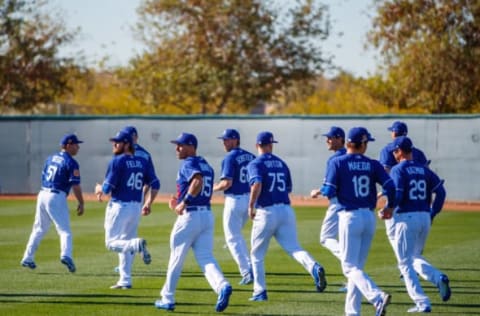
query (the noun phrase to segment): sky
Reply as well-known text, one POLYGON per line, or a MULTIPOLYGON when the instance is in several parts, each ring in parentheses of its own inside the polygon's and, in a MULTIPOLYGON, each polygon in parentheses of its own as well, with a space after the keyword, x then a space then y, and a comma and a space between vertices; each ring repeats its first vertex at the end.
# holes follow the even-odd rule
MULTIPOLYGON (((126 65, 130 58, 143 51, 144 45, 136 39, 131 29, 138 19, 136 9, 142 0, 51 0, 51 4, 60 9, 68 28, 71 29, 80 28, 80 34, 75 43, 63 50, 63 54, 70 55, 82 50, 89 65, 109 55, 107 65, 112 66, 126 65)), ((366 33, 371 27, 368 13, 372 14, 370 6, 372 0, 323 0, 322 2, 330 7, 330 13, 333 24, 333 29, 330 38, 322 44, 325 51, 334 56, 334 64, 358 77, 365 77, 375 72, 375 52, 371 49, 365 50, 366 33)))

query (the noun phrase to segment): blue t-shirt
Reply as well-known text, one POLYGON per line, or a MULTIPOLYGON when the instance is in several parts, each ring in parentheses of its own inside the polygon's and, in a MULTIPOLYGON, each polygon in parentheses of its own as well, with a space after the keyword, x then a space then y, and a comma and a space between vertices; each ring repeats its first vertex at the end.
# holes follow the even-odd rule
MULTIPOLYGON (((393 142, 388 144, 381 150, 379 158, 380 163, 386 168, 390 169, 397 164, 397 162, 393 154, 394 147, 393 142)), ((424 153, 420 150, 414 147, 412 149, 412 159, 417 162, 421 164, 426 166, 427 164, 427 159, 424 153)))
POLYGON ((45 162, 42 174, 42 187, 64 191, 68 195, 72 186, 73 185, 80 184, 80 176, 79 165, 75 159, 68 153, 64 151, 49 156, 45 162))
POLYGON ((200 174, 203 179, 203 186, 201 192, 194 197, 188 206, 206 206, 210 207, 210 203, 213 190, 214 170, 202 156, 190 156, 183 160, 177 175, 176 183, 177 185, 177 202, 180 203, 184 198, 188 191, 191 181, 195 175, 200 174))
POLYGON ((348 154, 334 158, 330 162, 327 169, 327 173, 324 186, 330 187, 332 193, 327 197, 331 198, 336 196, 338 200, 338 206, 337 210, 353 210, 363 208, 374 209, 377 202, 377 196, 376 183, 380 184, 388 194, 389 198, 389 204, 393 204, 395 189, 392 180, 378 161, 359 154, 348 154))
POLYGON ((140 202, 142 201, 143 193, 143 186, 147 185, 154 189, 158 190, 160 187, 160 183, 154 171, 146 159, 138 156, 125 154, 121 154, 113 157, 108 166, 104 183, 111 188, 111 196, 113 201, 132 202, 130 201, 140 202))
POLYGON ((249 185, 260 182, 262 186, 261 192, 255 204, 255 208, 262 208, 281 203, 286 204, 290 204, 289 194, 292 190, 292 181, 290 171, 287 165, 281 159, 274 155, 269 153, 270 154, 262 154, 251 162, 248 166, 249 185))
MULTIPOLYGON (((151 168, 155 174, 155 169, 153 163, 153 161, 149 152, 144 148, 138 144, 134 144, 135 153, 133 154, 136 156, 144 158, 148 163, 149 164, 148 168, 151 168)), ((158 179, 159 181, 160 184, 160 179, 158 179)))
MULTIPOLYGON (((326 170, 328 170, 329 163, 335 158, 346 154, 346 149, 347 148, 343 147, 336 151, 335 151, 333 155, 331 155, 327 161, 326 166, 326 170)), ((324 178, 324 184, 325 182, 325 176, 324 178)))
POLYGON ((412 160, 404 160, 392 168, 390 172, 390 175, 395 184, 397 192, 397 199, 398 205, 395 211, 399 213, 406 212, 430 212, 432 193, 436 191, 439 187, 443 185, 443 181, 432 171, 428 168, 421 164, 412 160))
POLYGON ((248 193, 250 191, 250 187, 248 181, 248 177, 247 166, 255 157, 253 154, 238 147, 229 151, 225 157, 222 162, 221 176, 220 178, 221 180, 225 179, 232 180, 232 185, 223 193, 228 194, 239 195, 248 193))

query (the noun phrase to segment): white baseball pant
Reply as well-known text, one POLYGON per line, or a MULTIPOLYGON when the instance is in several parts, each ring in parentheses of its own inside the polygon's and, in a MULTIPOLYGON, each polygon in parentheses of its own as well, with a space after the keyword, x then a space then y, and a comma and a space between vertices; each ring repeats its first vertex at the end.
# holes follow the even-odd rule
POLYGON ((37 199, 35 219, 30 237, 26 247, 22 261, 34 261, 34 257, 40 243, 44 236, 48 231, 52 222, 54 224, 60 239, 60 257, 66 256, 72 258, 72 250, 73 250, 69 211, 65 192, 61 191, 57 193, 45 190, 41 190, 38 194, 37 199))
POLYGON ((334 256, 341 260, 340 246, 338 240, 338 214, 336 210, 337 205, 331 202, 326 212, 321 226, 320 237, 320 241, 321 245, 328 249, 334 256))

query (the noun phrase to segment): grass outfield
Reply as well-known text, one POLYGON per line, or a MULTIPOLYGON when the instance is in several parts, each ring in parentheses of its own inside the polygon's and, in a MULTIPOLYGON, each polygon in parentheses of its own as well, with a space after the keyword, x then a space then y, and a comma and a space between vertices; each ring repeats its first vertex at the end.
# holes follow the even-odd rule
MULTIPOLYGON (((163 284, 169 254, 168 239, 175 217, 165 204, 155 204, 151 215, 142 219, 139 230, 140 235, 148 240, 153 262, 147 267, 138 257, 134 263, 133 290, 109 290, 118 278, 113 270, 117 263, 117 255, 105 249, 103 224, 105 203, 87 202, 84 217, 71 216, 74 238, 74 257, 78 272, 71 275, 59 261, 59 241, 53 226, 45 237, 36 255, 37 270, 31 270, 21 267, 20 262, 33 222, 35 201, 13 201, 1 200, 0 205, 0 315, 158 315, 168 313, 155 309, 153 305, 163 284)), ((345 294, 337 292, 344 279, 341 273, 339 262, 326 250, 320 247, 318 240, 320 224, 325 212, 324 208, 296 207, 298 231, 301 245, 326 268, 328 287, 324 293, 317 293, 311 278, 301 266, 283 252, 274 240, 271 244, 266 259, 269 302, 249 302, 253 287, 236 285, 240 279, 236 266, 224 244, 221 223, 221 205, 215 205, 214 210, 216 218, 215 256, 234 289, 229 306, 222 314, 231 315, 343 315, 345 294)), ((450 277, 453 296, 447 303, 442 302, 435 287, 426 282, 421 282, 433 305, 432 315, 480 315, 480 233, 480 212, 442 212, 436 219, 425 252, 427 258, 450 277)), ((393 295, 392 303, 388 309, 388 315, 405 315, 408 308, 413 306, 399 277, 393 253, 386 239, 383 223, 378 222, 377 231, 367 263, 366 271, 380 287, 393 295)), ((206 315, 215 314, 214 309, 216 294, 211 290, 190 253, 186 261, 176 294, 177 304, 174 314, 206 315)), ((374 315, 374 309, 366 302, 362 307, 363 315, 374 315)), ((246 232, 252 226, 249 222, 246 232)))

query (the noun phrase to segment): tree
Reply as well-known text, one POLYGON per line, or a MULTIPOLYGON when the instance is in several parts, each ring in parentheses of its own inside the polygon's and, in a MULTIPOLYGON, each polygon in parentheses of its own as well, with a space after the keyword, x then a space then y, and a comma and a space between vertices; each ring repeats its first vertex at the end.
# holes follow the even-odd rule
POLYGON ((138 11, 141 18, 138 28, 149 48, 148 52, 132 61, 130 69, 123 74, 129 79, 137 97, 146 105, 156 107, 158 111, 173 110, 182 113, 229 113, 247 112, 261 102, 271 101, 275 97, 275 93, 296 81, 312 78, 321 73, 329 64, 329 59, 323 56, 319 42, 328 38, 330 25, 326 7, 312 0, 290 1, 285 9, 285 2, 266 0, 146 0, 138 11))
POLYGON ((394 1, 375 1, 377 14, 373 21, 373 28, 368 35, 370 43, 380 49, 385 59, 387 75, 386 80, 390 87, 391 98, 392 102, 389 106, 405 109, 420 107, 427 112, 434 113, 474 112, 480 110, 480 2, 468 0, 396 0, 394 1))
POLYGON ((67 74, 72 74, 77 68, 71 59, 58 57, 58 50, 60 46, 71 42, 74 38, 75 32, 67 32, 60 16, 52 17, 45 12, 47 1, 9 0, 0 0, 0 112, 12 109, 23 111, 28 111, 40 104, 47 104, 54 101, 56 97, 65 93, 69 88, 67 84, 67 74))

